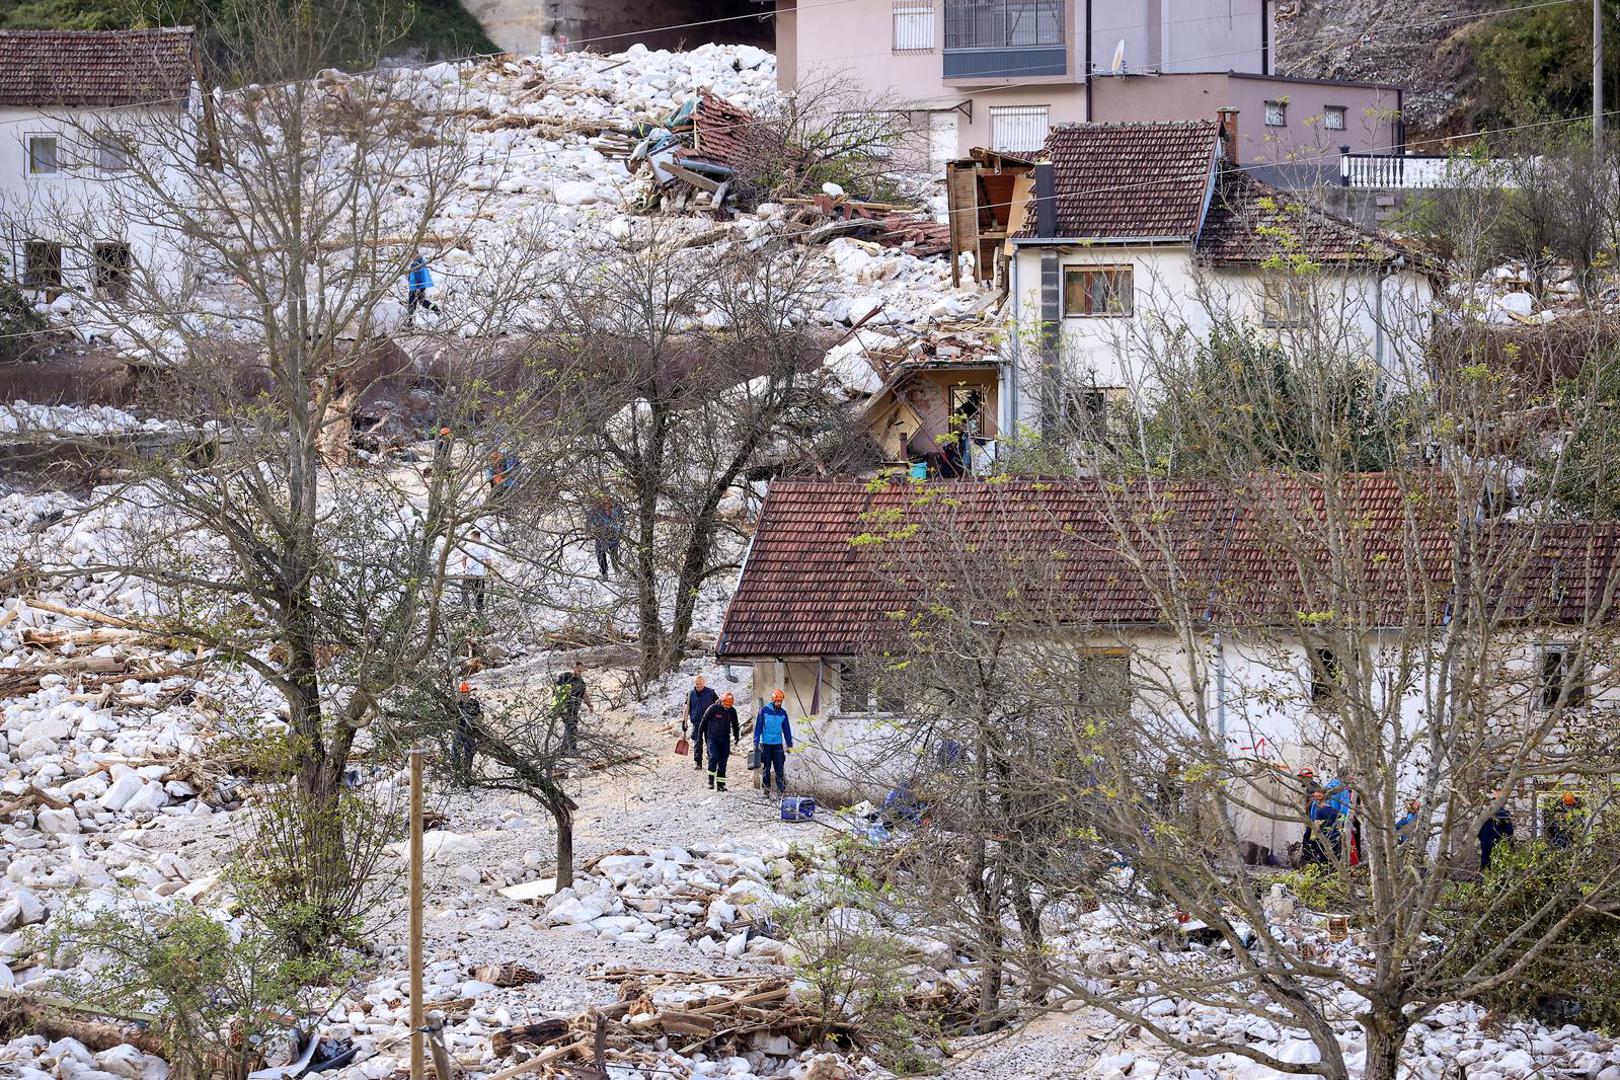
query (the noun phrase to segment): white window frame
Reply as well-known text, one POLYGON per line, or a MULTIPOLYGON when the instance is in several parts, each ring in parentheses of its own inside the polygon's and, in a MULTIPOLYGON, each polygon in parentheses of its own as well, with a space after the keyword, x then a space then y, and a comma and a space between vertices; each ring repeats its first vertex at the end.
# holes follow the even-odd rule
POLYGON ((892 51, 901 54, 915 54, 930 53, 934 51, 937 34, 936 11, 936 0, 892 0, 892 51))
POLYGON ((1132 318, 1134 314, 1134 264, 1130 263, 1115 264, 1065 264, 1061 269, 1060 284, 1063 318, 1084 319, 1132 318), (1125 275, 1127 288, 1119 290, 1118 294, 1128 302, 1121 309, 1098 311, 1070 310, 1067 282, 1071 273, 1082 274, 1125 275))
POLYGON ((1261 311, 1262 326, 1269 329, 1299 327, 1308 324, 1312 299, 1308 284, 1304 281, 1292 278, 1269 277, 1262 282, 1261 311))
POLYGON ((995 106, 989 107, 989 131, 991 148, 999 152, 1030 152, 1042 149, 1051 130, 1051 106, 1047 104, 995 106), (1038 126, 1040 137, 1032 145, 1016 146, 1012 145, 1013 140, 1005 136, 1017 135, 1020 142, 1027 142, 1038 126), (1003 125, 1012 125, 1009 129, 1003 125))
POLYGON ((33 132, 24 134, 24 172, 30 178, 61 176, 63 163, 62 156, 62 141, 59 134, 51 132, 33 132), (35 170, 35 161, 34 142, 47 140, 52 144, 52 168, 35 170))
POLYGON ((1278 100, 1267 100, 1264 104, 1264 122, 1266 127, 1287 127, 1287 112, 1288 102, 1284 99, 1278 100))
POLYGON ((91 150, 96 171, 103 175, 118 175, 130 171, 134 154, 133 144, 129 136, 124 132, 108 129, 96 133, 92 140, 91 150), (109 153, 117 155, 114 164, 108 164, 109 153))
POLYGON ((1323 129, 1331 131, 1346 131, 1348 124, 1348 107, 1339 105, 1326 105, 1323 111, 1323 129))

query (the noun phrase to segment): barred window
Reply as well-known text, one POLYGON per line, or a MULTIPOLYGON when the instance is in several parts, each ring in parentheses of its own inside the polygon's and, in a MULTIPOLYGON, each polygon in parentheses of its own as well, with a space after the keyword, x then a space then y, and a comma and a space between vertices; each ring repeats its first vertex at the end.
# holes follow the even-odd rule
POLYGON ((1347 126, 1347 108, 1343 106, 1325 106, 1323 120, 1325 130, 1338 131, 1345 131, 1347 126))
POLYGON ((1046 105, 1024 105, 1020 106, 991 106, 990 111, 990 133, 992 149, 997 151, 1033 153, 1044 147, 1050 128, 1050 107, 1046 105))
POLYGON ((935 0, 893 0, 893 51, 898 52, 929 52, 935 48, 935 0))
POLYGON ((1287 105, 1286 101, 1265 101, 1264 121, 1267 126, 1280 127, 1287 125, 1286 113, 1287 105))

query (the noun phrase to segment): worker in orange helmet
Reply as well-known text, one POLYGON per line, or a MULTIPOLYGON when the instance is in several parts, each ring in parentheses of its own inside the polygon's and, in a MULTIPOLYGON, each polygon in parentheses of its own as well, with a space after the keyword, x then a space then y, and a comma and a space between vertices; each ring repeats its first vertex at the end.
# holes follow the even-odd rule
POLYGON ((456 730, 453 743, 453 757, 452 762, 456 775, 465 782, 471 779, 476 741, 476 724, 482 715, 482 706, 473 695, 470 681, 460 681, 456 699, 457 717, 456 730))
POLYGON ((727 692, 705 712, 699 727, 708 763, 708 785, 710 789, 722 791, 727 790, 727 768, 733 741, 740 740, 740 726, 733 693, 727 692))

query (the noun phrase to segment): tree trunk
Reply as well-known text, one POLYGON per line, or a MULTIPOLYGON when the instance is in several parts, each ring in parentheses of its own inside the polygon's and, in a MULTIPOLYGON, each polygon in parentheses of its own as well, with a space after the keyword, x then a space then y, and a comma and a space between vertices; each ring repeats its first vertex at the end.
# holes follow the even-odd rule
POLYGON ((572 811, 566 799, 551 801, 548 806, 553 816, 557 830, 555 885, 558 890, 572 886, 574 879, 574 844, 572 811))
POLYGON ((1391 1013, 1385 1010, 1378 1010, 1363 1016, 1360 1020, 1367 1036, 1367 1049, 1363 1080, 1397 1080, 1401 1053, 1409 1024, 1399 1011, 1391 1013))

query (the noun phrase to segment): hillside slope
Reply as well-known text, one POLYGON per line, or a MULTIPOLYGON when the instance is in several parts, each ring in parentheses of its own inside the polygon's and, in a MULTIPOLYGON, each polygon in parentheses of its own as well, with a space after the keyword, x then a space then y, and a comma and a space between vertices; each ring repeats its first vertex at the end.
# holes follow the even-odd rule
MULTIPOLYGON (((0 4, 0 29, 47 29, 106 30, 157 25, 205 24, 209 13, 221 10, 221 0, 201 0, 156 6, 135 0, 12 0, 0 4)), ((497 50, 478 23, 457 0, 414 0, 410 27, 396 47, 399 53, 434 59, 492 53, 497 50)), ((321 8, 321 0, 315 0, 315 9, 321 8)))

